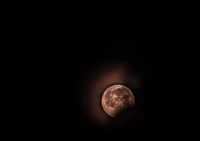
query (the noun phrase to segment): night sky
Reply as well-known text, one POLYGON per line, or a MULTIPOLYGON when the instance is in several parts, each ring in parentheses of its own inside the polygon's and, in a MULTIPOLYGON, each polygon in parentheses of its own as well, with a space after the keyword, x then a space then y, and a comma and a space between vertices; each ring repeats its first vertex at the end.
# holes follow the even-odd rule
MULTIPOLYGON (((162 36, 162 29, 160 26, 148 24, 130 24, 118 25, 102 23, 97 24, 93 23, 88 24, 77 24, 72 27, 65 27, 63 34, 69 35, 59 39, 59 46, 62 46, 57 57, 57 66, 56 87, 57 91, 60 96, 63 110, 63 126, 66 131, 66 134, 76 134, 76 136, 83 136, 103 138, 105 136, 109 136, 112 138, 117 138, 120 136, 131 137, 139 135, 139 136, 143 136, 156 134, 162 131, 161 112, 162 111, 161 104, 161 97, 167 93, 165 90, 166 86, 171 78, 171 72, 169 71, 167 49, 167 45, 165 45, 165 41, 162 36), (136 98, 138 106, 137 111, 134 115, 135 117, 128 118, 128 123, 124 126, 116 128, 109 128, 97 125, 89 120, 87 114, 85 113, 81 98, 85 92, 79 93, 79 91, 84 91, 84 89, 80 89, 80 85, 89 83, 86 78, 94 71, 99 71, 98 65, 103 64, 110 61, 119 61, 126 62, 132 70, 136 71, 138 75, 140 75, 143 80, 141 88, 137 91, 138 95, 136 98)), ((123 116, 110 122, 123 122, 123 116)))

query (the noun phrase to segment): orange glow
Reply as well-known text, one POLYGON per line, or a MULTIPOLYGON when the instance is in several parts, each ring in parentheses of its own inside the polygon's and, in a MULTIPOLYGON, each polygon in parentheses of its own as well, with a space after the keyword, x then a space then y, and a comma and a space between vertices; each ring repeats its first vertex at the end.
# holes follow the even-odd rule
POLYGON ((79 90, 79 92, 81 96, 82 106, 81 104, 82 109, 88 118, 91 122, 100 125, 104 125, 109 121, 111 117, 106 114, 103 109, 101 103, 101 99, 104 92, 109 86, 116 84, 121 84, 127 86, 132 89, 135 90, 139 89, 141 85, 141 79, 137 74, 136 72, 130 69, 129 65, 123 62, 115 61, 111 61, 109 62, 103 63, 97 66, 96 66, 94 70, 91 70, 91 73, 84 79, 80 85, 79 90))

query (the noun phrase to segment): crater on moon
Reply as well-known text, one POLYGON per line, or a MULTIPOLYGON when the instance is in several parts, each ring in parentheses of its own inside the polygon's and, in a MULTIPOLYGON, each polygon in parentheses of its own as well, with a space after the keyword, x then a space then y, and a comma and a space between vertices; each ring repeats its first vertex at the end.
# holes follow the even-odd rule
POLYGON ((121 85, 117 84, 119 85, 113 85, 108 88, 107 88, 103 94, 101 103, 104 110, 109 116, 114 117, 120 112, 121 112, 126 109, 135 105, 135 98, 133 94, 129 88, 125 86, 121 85))

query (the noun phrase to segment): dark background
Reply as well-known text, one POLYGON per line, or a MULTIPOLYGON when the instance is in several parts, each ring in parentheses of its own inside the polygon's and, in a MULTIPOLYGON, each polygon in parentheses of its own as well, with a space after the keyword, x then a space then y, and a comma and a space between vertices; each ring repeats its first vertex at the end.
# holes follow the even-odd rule
POLYGON ((161 109, 162 97, 167 95, 169 91, 167 88, 171 79, 170 64, 170 52, 167 45, 166 37, 163 32, 163 27, 159 25, 147 24, 130 24, 118 25, 101 23, 97 24, 92 23, 90 24, 85 24, 68 26, 63 29, 63 36, 59 36, 58 43, 60 47, 57 56, 57 62, 56 67, 57 71, 56 82, 56 88, 61 100, 61 105, 63 108, 63 122, 64 130, 69 134, 77 133, 77 137, 80 135, 102 137, 106 136, 117 137, 121 136, 152 135, 162 132, 162 118, 161 114, 162 108, 161 109), (126 62, 138 72, 144 78, 144 83, 141 91, 140 104, 142 108, 137 114, 141 114, 140 115, 137 121, 130 122, 128 126, 122 128, 109 130, 98 126, 88 121, 81 109, 80 100, 76 90, 82 79, 90 73, 92 67, 99 63, 105 62, 111 60, 122 60, 126 62))

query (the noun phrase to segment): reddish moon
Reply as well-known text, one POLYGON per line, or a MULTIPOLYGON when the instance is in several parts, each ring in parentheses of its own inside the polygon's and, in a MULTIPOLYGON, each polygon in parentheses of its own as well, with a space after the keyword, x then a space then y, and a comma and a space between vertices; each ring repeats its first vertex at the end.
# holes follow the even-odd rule
POLYGON ((135 98, 133 94, 129 88, 123 85, 119 85, 113 85, 106 89, 103 94, 101 102, 102 104, 103 109, 109 116, 113 117, 117 116, 117 114, 123 111, 128 108, 133 107, 135 104, 135 98))

